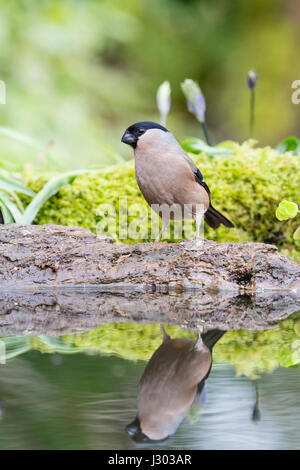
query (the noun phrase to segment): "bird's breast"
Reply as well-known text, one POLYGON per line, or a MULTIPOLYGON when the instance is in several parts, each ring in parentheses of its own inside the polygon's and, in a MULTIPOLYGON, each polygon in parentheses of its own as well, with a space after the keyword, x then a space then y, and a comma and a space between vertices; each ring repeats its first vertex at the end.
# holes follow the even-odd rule
POLYGON ((150 205, 155 204, 174 204, 174 184, 175 175, 170 172, 168 167, 165 166, 160 158, 153 157, 151 158, 136 158, 135 163, 136 180, 140 189, 146 200, 150 205))
MULTIPOLYGON (((137 183, 144 197, 153 210, 157 212, 155 206, 166 204, 167 206, 178 205, 183 208, 184 205, 189 205, 202 204, 206 211, 209 205, 209 199, 207 193, 203 187, 197 183, 189 165, 182 157, 175 155, 161 154, 157 153, 153 154, 146 154, 136 152, 135 159, 135 170, 137 183)), ((173 217, 177 219, 183 217, 173 217)))

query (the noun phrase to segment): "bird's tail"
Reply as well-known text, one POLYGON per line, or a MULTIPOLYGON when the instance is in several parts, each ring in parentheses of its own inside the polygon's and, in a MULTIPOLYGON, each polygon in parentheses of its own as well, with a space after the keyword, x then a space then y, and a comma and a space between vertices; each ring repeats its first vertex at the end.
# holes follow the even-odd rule
MULTIPOLYGON (((201 335, 203 343, 208 347, 211 353, 214 346, 217 342, 226 332, 227 331, 216 329, 212 329, 205 332, 201 335)), ((205 386, 205 381, 209 375, 211 370, 212 363, 212 361, 209 369, 207 373, 200 382, 197 387, 197 392, 198 396, 203 392, 204 384, 205 386)))
POLYGON ((210 205, 204 216, 204 219, 209 226, 215 229, 216 229, 222 224, 227 227, 231 228, 235 226, 224 216, 219 212, 211 205, 210 205))
POLYGON ((202 337, 203 343, 211 350, 219 339, 224 335, 226 331, 217 329, 211 329, 201 335, 202 337))

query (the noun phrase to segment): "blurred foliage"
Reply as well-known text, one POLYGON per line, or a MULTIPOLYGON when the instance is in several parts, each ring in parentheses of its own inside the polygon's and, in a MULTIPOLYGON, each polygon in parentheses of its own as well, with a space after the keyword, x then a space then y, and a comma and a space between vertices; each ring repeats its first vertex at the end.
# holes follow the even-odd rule
MULTIPOLYGON (((212 158, 203 153, 197 155, 191 154, 191 158, 199 165, 212 192, 213 205, 233 221, 235 228, 230 230, 222 226, 216 231, 206 226, 206 237, 218 241, 238 242, 252 241, 276 244, 285 254, 298 259, 300 254, 293 241, 293 233, 298 225, 293 218, 283 225, 275 216, 276 207, 283 198, 298 199, 300 183, 300 160, 290 153, 282 154, 268 147, 255 149, 253 140, 241 145, 227 141, 220 145, 232 149, 233 155, 212 158)), ((51 223, 84 227, 96 232, 97 226, 103 218, 99 210, 99 205, 109 203, 118 216, 120 198, 127 198, 128 214, 128 225, 133 224, 141 225, 141 233, 145 233, 146 239, 150 239, 145 222, 149 221, 148 227, 150 227, 151 211, 139 190, 135 179, 133 163, 129 162, 112 168, 96 171, 77 177, 72 184, 65 186, 43 206, 34 221, 39 224, 51 223), (140 217, 133 211, 137 202, 146 209, 140 217)), ((47 178, 42 177, 35 179, 30 179, 27 185, 37 193, 45 183, 47 178)), ((107 235, 117 239, 115 232, 115 219, 113 214, 107 235)), ((162 239, 169 240, 166 231, 162 239)), ((127 238, 127 242, 144 240, 131 240, 127 238)))
MULTIPOLYGON (((276 216, 278 220, 282 221, 287 220, 293 218, 295 218, 298 213, 300 213, 300 211, 297 204, 291 201, 282 200, 281 202, 276 210, 276 216)), ((298 248, 300 247, 300 226, 298 226, 293 235, 293 237, 298 248)))
MULTIPOLYGON (((57 353, 66 354, 83 352, 89 354, 101 354, 116 355, 128 360, 141 360, 148 361, 157 348, 162 344, 162 334, 158 324, 144 324, 129 322, 122 323, 110 323, 86 332, 54 338, 45 336, 9 338, 0 338, 6 343, 7 358, 10 359, 31 349, 36 349, 43 353, 57 353)), ((268 330, 245 330, 227 331, 214 347, 213 352, 213 359, 215 363, 226 362, 235 366, 237 375, 244 375, 254 379, 264 372, 270 373, 279 366, 288 367, 298 367, 300 360, 300 312, 294 314, 289 318, 280 322, 276 328, 268 330)), ((169 325, 164 325, 166 332, 173 338, 185 337, 195 339, 197 335, 192 331, 179 326, 169 325)))
POLYGON ((300 8, 298 0, 244 0, 212 2, 208 0, 151 0, 151 9, 147 0, 88 0, 84 2, 76 0, 0 0, 0 37, 2 48, 0 62, 1 78, 6 84, 6 105, 0 105, 0 124, 22 135, 29 144, 25 147, 7 135, 0 135, 1 165, 22 167, 29 162, 44 169, 69 170, 78 167, 101 164, 110 165, 130 156, 131 151, 119 142, 122 132, 132 121, 159 119, 154 98, 158 85, 168 79, 172 88, 172 110, 167 124, 179 139, 189 135, 202 136, 202 132, 186 109, 179 83, 188 77, 198 81, 205 96, 207 105, 207 122, 215 143, 229 136, 239 141, 249 137, 249 94, 246 84, 247 71, 253 66, 260 76, 256 91, 256 120, 255 137, 263 144, 275 145, 286 135, 298 132, 299 108, 291 103, 291 84, 300 74, 298 55, 300 8))
MULTIPOLYGON (((237 375, 245 375, 253 379, 263 372, 271 373, 276 368, 280 366, 289 367, 298 365, 300 361, 300 339, 299 334, 300 312, 281 322, 277 328, 269 330, 257 331, 246 330, 228 331, 214 347, 213 356, 215 362, 227 362, 235 366, 237 375)), ((161 334, 158 325, 143 325, 136 323, 111 323, 85 333, 65 336, 63 340, 89 352, 113 354, 132 360, 142 359, 149 360, 152 355, 162 342, 161 334)), ((179 337, 197 337, 193 333, 179 327, 169 326, 165 329, 172 338, 179 337)))
MULTIPOLYGON (((227 362, 235 366, 237 375, 245 375, 253 379, 263 372, 271 373, 278 366, 291 367, 300 364, 300 311, 288 319, 281 322, 276 329, 257 331, 246 330, 228 331, 216 344, 213 351, 214 362, 227 362)), ((161 334, 158 325, 143 325, 136 323, 111 323, 85 333, 66 336, 63 340, 86 351, 113 354, 132 360, 142 359, 149 360, 152 355, 162 342, 161 334)), ((171 338, 180 337, 197 337, 191 331, 168 325, 166 329, 171 338)))
POLYGON ((297 204, 293 202, 284 200, 279 205, 276 211, 276 217, 281 221, 296 217, 297 213, 299 212, 297 204))
POLYGON ((8 176, 4 173, 0 173, 0 208, 4 223, 32 224, 38 212, 47 200, 57 193, 61 187, 72 182, 75 177, 86 172, 86 170, 76 170, 72 172, 59 173, 56 177, 51 178, 36 195, 31 189, 23 185, 21 181, 8 176), (24 208, 22 203, 17 195, 17 193, 26 195, 32 198, 31 202, 24 208))
MULTIPOLYGON (((158 324, 144 324, 128 322, 122 323, 110 323, 106 325, 102 325, 97 328, 81 334, 70 335, 62 337, 63 341, 68 344, 78 347, 87 352, 94 353, 115 354, 129 360, 149 360, 154 351, 162 344, 162 333, 158 324)), ((196 336, 193 332, 184 329, 179 326, 170 325, 166 325, 165 330, 171 337, 180 337, 195 338, 196 336)))
POLYGON ((295 155, 299 155, 300 147, 300 143, 298 138, 291 136, 284 139, 277 145, 276 149, 282 153, 284 153, 288 151, 293 153, 295 155))
POLYGON ((25 194, 30 197, 34 197, 35 193, 24 185, 20 180, 11 177, 4 172, 0 170, 0 209, 1 213, 0 215, 1 223, 10 223, 16 221, 17 223, 21 223, 20 220, 22 215, 24 211, 24 208, 17 194, 18 193, 25 194))
POLYGON ((257 331, 250 331, 244 330, 228 332, 223 336, 214 349, 214 360, 217 362, 224 361, 235 365, 237 375, 245 375, 254 379, 264 372, 270 373, 279 366, 288 367, 298 367, 300 360, 300 335, 299 337, 300 312, 294 314, 288 319, 281 322, 277 328, 269 330, 257 331))

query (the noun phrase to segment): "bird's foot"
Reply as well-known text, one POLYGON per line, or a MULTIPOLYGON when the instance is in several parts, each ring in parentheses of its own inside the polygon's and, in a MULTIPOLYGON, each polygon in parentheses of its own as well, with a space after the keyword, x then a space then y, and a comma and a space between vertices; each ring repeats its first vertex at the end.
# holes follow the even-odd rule
POLYGON ((205 349, 205 346, 202 339, 202 336, 205 332, 205 326, 204 322, 198 322, 196 325, 197 336, 197 340, 195 345, 195 349, 200 350, 205 349))
POLYGON ((183 246, 188 250, 191 251, 201 251, 203 248, 204 242, 204 238, 194 237, 190 239, 179 243, 183 246))

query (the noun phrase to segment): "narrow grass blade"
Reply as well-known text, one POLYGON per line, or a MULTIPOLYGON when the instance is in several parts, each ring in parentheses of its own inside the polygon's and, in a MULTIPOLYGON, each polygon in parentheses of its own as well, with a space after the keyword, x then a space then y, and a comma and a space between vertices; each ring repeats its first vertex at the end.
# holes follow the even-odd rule
POLYGON ((18 132, 13 129, 6 127, 0 126, 0 136, 8 137, 9 138, 13 140, 22 144, 25 144, 29 146, 37 149, 41 149, 42 148, 40 144, 38 144, 35 140, 28 136, 18 132))
POLYGON ((43 205, 48 199, 59 191, 64 185, 69 184, 79 175, 83 174, 87 172, 87 170, 77 170, 72 172, 68 172, 55 177, 50 180, 46 184, 42 189, 34 198, 31 202, 26 208, 22 217, 20 223, 25 224, 30 224, 35 220, 36 215, 43 205))
POLYGON ((0 192, 0 201, 4 207, 5 205, 6 209, 8 209, 14 220, 11 222, 15 221, 17 223, 21 223, 22 214, 15 203, 11 201, 9 197, 5 192, 1 191, 0 192))
POLYGON ((4 342, 5 344, 5 359, 8 360, 13 358, 26 352, 30 350, 31 348, 29 341, 29 338, 25 337, 0 337, 0 340, 4 342))
POLYGON ((11 197, 13 198, 17 206, 21 212, 22 214, 24 211, 24 207, 21 200, 19 198, 15 192, 10 192, 11 197))
POLYGON ((27 195, 31 197, 35 197, 35 194, 31 189, 27 187, 20 181, 12 177, 7 176, 1 173, 0 174, 0 189, 8 190, 9 191, 13 191, 17 193, 22 193, 27 195))
POLYGON ((63 354, 72 354, 82 352, 84 352, 84 348, 75 346, 71 344, 65 343, 59 338, 48 337, 43 335, 39 335, 38 338, 47 346, 55 351, 55 352, 63 354))
POLYGON ((4 224, 13 223, 14 221, 14 219, 11 213, 5 205, 5 204, 0 201, 0 209, 3 219, 4 224))

